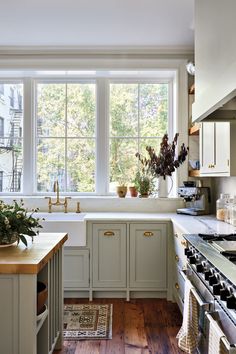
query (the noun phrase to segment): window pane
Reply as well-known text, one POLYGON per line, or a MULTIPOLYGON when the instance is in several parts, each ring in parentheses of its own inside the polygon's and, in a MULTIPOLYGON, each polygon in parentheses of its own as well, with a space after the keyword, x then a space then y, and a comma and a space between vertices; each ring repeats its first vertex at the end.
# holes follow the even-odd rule
POLYGON ((19 82, 5 83, 1 81, 0 118, 0 166, 1 184, 0 188, 2 192, 21 192, 22 188, 23 161, 22 152, 22 148, 23 142, 22 138, 23 118, 23 84, 19 82))
POLYGON ((66 107, 65 103, 66 95, 66 84, 48 83, 42 84, 37 84, 37 107, 36 111, 37 119, 37 132, 38 136, 59 137, 65 137, 65 111, 66 107))
POLYGON ((96 111, 95 88, 95 84, 67 84, 67 119, 68 123, 67 132, 68 137, 74 137, 78 136, 83 137, 95 137, 95 115, 96 111))
POLYGON ((110 87, 110 136, 136 136, 138 132, 138 84, 111 84, 110 87))
POLYGON ((143 155, 148 158, 148 154, 146 150, 146 146, 152 146, 150 147, 154 148, 155 152, 158 154, 160 150, 160 144, 162 140, 161 138, 153 139, 154 138, 146 139, 142 139, 144 138, 140 139, 139 152, 143 155))
POLYGON ((131 182, 134 178, 135 174, 137 171, 137 165, 138 161, 134 154, 138 151, 138 141, 133 139, 121 139, 113 138, 110 142, 110 183, 109 190, 113 192, 115 189, 116 185, 125 183, 126 185, 131 182))
POLYGON ((53 190, 53 184, 55 180, 58 180, 60 189, 61 191, 65 191, 65 139, 51 139, 48 138, 44 139, 38 139, 37 146, 37 191, 52 192, 53 190))
POLYGON ((140 136, 163 136, 168 130, 168 84, 140 84, 140 136))
POLYGON ((68 191, 73 192, 95 192, 95 139, 68 139, 67 146, 67 175, 68 191))
POLYGON ((1 183, 2 185, 2 192, 20 192, 22 189, 23 156, 22 153, 22 143, 23 143, 22 139, 10 137, 2 139, 1 137, 0 152, 0 168, 2 179, 1 183))

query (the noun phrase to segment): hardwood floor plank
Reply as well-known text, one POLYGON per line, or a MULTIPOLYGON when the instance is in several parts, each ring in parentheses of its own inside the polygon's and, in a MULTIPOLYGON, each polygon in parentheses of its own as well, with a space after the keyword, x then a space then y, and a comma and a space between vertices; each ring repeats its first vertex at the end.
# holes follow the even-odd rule
MULTIPOLYGON (((132 299, 129 303, 122 299, 96 299, 91 303, 99 303, 103 304, 108 303, 113 303, 113 321, 112 330, 113 334, 111 340, 93 340, 65 341, 62 351, 54 351, 54 354, 182 354, 183 352, 178 349, 176 335, 182 323, 182 317, 175 303, 167 302, 166 299, 132 299)), ((74 304, 89 303, 88 299, 65 299, 65 304, 74 304)))
POLYGON ((138 353, 140 353, 140 349, 147 349, 148 347, 147 339, 145 330, 142 302, 132 301, 125 303, 125 319, 124 323, 125 329, 125 348, 130 350, 130 352, 132 347, 133 353, 137 353, 133 350, 139 349, 138 353))

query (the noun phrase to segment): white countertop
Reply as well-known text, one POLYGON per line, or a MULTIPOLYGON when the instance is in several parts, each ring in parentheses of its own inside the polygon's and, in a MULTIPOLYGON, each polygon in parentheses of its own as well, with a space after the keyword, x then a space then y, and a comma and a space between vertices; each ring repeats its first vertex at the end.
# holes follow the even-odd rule
POLYGON ((198 216, 182 215, 174 213, 133 213, 123 212, 125 213, 117 212, 104 212, 100 213, 97 212, 93 213, 86 213, 84 220, 89 221, 136 221, 134 222, 141 221, 145 222, 150 221, 172 221, 177 226, 182 229, 183 232, 188 233, 221 233, 226 234, 236 232, 236 228, 229 224, 218 220, 213 216, 208 215, 202 216, 198 216))

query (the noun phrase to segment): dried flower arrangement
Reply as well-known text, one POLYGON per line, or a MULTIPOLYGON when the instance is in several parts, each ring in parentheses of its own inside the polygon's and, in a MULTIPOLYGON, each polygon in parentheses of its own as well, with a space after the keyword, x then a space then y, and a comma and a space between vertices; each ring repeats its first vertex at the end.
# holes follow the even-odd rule
POLYGON ((155 152, 154 148, 147 146, 146 149, 149 155, 149 158, 143 157, 140 153, 136 153, 136 157, 137 157, 144 167, 146 171, 149 171, 152 176, 157 178, 162 176, 164 180, 167 176, 171 176, 174 171, 185 161, 188 154, 189 148, 183 143, 180 148, 178 155, 176 157, 176 148, 179 134, 177 132, 171 144, 168 141, 168 136, 166 133, 163 137, 160 146, 160 150, 158 156, 155 152))

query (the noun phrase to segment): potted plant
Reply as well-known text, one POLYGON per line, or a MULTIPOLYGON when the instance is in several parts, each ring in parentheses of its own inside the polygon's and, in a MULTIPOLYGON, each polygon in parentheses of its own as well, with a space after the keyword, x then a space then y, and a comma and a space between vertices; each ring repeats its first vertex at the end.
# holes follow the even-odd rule
POLYGON ((144 171, 140 172, 138 171, 136 174, 134 181, 135 186, 137 190, 142 198, 147 198, 150 194, 153 188, 153 184, 152 179, 149 175, 143 172, 144 171))
POLYGON ((33 237, 39 232, 34 229, 42 228, 39 222, 40 218, 34 218, 32 214, 40 209, 33 209, 29 214, 28 210, 23 207, 24 204, 22 199, 19 203, 15 200, 14 200, 12 205, 6 204, 2 201, 0 201, 0 245, 5 246, 9 246, 17 241, 17 245, 20 240, 27 246, 27 240, 24 235, 27 235, 33 237))
POLYGON ((137 197, 138 196, 138 192, 136 186, 134 184, 134 180, 133 183, 130 187, 129 185, 129 189, 130 195, 132 197, 137 197))
POLYGON ((116 191, 119 197, 121 198, 125 198, 125 197, 127 193, 127 186, 125 184, 121 184, 116 187, 116 191))
POLYGON ((140 154, 136 152, 136 156, 146 169, 153 177, 159 179, 159 197, 165 197, 168 195, 166 179, 169 175, 171 177, 173 172, 185 161, 188 154, 189 149, 184 143, 181 145, 179 153, 176 156, 176 148, 179 134, 176 132, 174 139, 170 144, 168 141, 168 136, 166 133, 163 137, 160 146, 160 150, 157 155, 155 151, 151 146, 146 146, 146 151, 148 152, 149 158, 144 157, 140 154))

